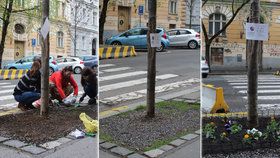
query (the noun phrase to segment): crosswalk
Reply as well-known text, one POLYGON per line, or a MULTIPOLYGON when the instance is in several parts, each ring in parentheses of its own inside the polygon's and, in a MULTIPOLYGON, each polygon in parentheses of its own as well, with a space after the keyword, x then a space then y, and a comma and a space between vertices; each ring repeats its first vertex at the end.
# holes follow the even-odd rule
MULTIPOLYGON (((263 110, 280 110, 280 77, 271 75, 260 75, 258 78, 258 109, 263 110)), ((238 95, 240 95, 243 99, 247 100, 248 99, 247 94, 247 77, 245 76, 229 76, 224 78, 227 81, 228 85, 232 87, 233 89, 237 91, 238 95)), ((247 107, 247 105, 244 106, 247 107)))
POLYGON ((14 99, 13 94, 12 96, 15 86, 12 82, 8 81, 4 80, 6 81, 1 81, 0 84, 0 110, 7 110, 17 107, 17 103, 14 99))
MULTIPOLYGON (((100 85, 99 89, 100 103, 107 104, 117 104, 121 102, 134 100, 146 97, 147 71, 139 70, 134 69, 136 68, 130 67, 118 67, 118 65, 112 64, 102 64, 99 68, 99 75, 100 73, 99 81, 99 85, 100 85)), ((175 80, 180 76, 176 74, 169 73, 167 74, 157 74, 156 78, 157 84, 155 90, 157 94, 174 90, 179 88, 191 86, 195 84, 199 87, 200 79, 198 78, 193 78, 181 80, 175 80)))

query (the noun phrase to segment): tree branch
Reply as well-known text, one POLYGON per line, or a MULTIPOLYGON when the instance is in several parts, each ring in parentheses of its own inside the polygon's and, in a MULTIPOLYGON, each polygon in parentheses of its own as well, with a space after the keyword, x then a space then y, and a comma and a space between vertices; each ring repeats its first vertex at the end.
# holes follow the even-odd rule
POLYGON ((205 43, 208 43, 209 42, 209 38, 207 33, 206 28, 202 20, 201 19, 202 28, 205 40, 205 43))
POLYGON ((211 42, 223 32, 226 30, 226 29, 232 22, 237 15, 238 13, 243 7, 244 6, 248 3, 250 2, 250 0, 246 0, 243 4, 242 2, 242 5, 238 7, 236 11, 231 18, 226 24, 226 25, 223 26, 221 30, 220 30, 212 36, 209 40, 211 42))
POLYGON ((202 8, 208 1, 209 0, 204 0, 203 4, 202 2, 202 8))
POLYGON ((18 10, 13 10, 12 13, 16 13, 28 11, 38 9, 40 7, 38 6, 34 6, 36 7, 26 9, 18 10))

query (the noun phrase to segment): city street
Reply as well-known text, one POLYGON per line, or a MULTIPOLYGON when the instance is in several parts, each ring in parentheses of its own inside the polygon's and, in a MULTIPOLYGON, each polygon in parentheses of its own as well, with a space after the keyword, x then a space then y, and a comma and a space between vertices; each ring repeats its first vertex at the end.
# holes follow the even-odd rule
MULTIPOLYGON (((101 60, 99 68, 100 73, 99 82, 99 90, 100 102, 99 106, 100 112, 117 106, 126 105, 143 101, 146 99, 147 57, 147 51, 140 51, 136 50, 138 56, 118 59, 101 60)), ((200 74, 199 66, 200 60, 199 61, 200 49, 193 50, 189 49, 178 49, 172 48, 164 52, 157 52, 157 75, 156 90, 157 96, 164 95, 180 91, 199 86, 200 82, 199 80, 200 74)))
MULTIPOLYGON (((224 90, 224 96, 225 100, 229 106, 230 108, 230 112, 236 112, 247 111, 247 75, 209 75, 209 77, 202 80, 203 84, 211 84, 215 86, 216 87, 222 87, 224 90)), ((275 76, 271 74, 272 75, 259 75, 258 80, 258 109, 267 111, 268 110, 273 110, 278 108, 279 110, 280 104, 279 105, 280 98, 280 92, 279 88, 280 88, 279 76, 275 76)))

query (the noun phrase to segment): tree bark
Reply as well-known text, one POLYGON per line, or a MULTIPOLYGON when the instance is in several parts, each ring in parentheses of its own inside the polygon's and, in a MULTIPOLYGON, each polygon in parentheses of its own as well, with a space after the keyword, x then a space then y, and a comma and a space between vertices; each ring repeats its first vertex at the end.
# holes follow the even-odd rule
POLYGON ((148 1, 149 17, 149 23, 148 21, 149 28, 147 36, 148 46, 148 54, 147 58, 148 62, 148 66, 147 85, 147 117, 149 117, 151 118, 155 116, 155 89, 156 69, 156 48, 153 48, 151 47, 150 36, 151 33, 156 33, 156 16, 157 4, 155 0, 150 0, 148 1))
POLYGON ((103 6, 100 14, 99 23, 99 44, 103 44, 103 38, 104 34, 103 36, 104 30, 104 26, 106 21, 106 17, 108 4, 110 0, 103 0, 103 6))
MULTIPOLYGON (((258 127, 258 122, 257 103, 257 98, 258 78, 258 56, 260 49, 260 42, 255 40, 250 40, 248 43, 252 45, 248 47, 250 49, 249 54, 248 76, 248 117, 247 117, 249 129, 258 127)), ((259 0, 253 0, 252 4, 251 5, 251 13, 250 22, 255 23, 259 23, 260 19, 260 4, 259 0)))
MULTIPOLYGON (((48 117, 48 113, 49 113, 48 109, 49 99, 49 32, 45 40, 42 36, 41 34, 41 41, 44 41, 41 43, 42 49, 42 66, 41 83, 41 102, 40 111, 40 115, 44 117, 48 117)), ((49 17, 49 0, 43 0, 42 9, 42 27, 47 17, 49 17)))
POLYGON ((10 21, 10 17, 12 12, 13 4, 13 0, 6 0, 6 3, 5 8, 3 14, 3 18, 2 22, 3 20, 2 32, 0 46, 0 70, 2 66, 2 60, 5 46, 5 42, 8 29, 8 28, 10 21))

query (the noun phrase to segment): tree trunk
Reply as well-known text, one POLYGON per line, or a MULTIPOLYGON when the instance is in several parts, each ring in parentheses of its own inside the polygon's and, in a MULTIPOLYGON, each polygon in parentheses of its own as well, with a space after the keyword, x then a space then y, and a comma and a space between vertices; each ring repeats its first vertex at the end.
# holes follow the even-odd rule
POLYGON ((151 47, 150 36, 151 33, 156 33, 156 16, 157 4, 155 0, 150 0, 148 1, 149 17, 149 23, 148 21, 149 28, 147 36, 148 46, 148 67, 147 86, 147 117, 149 117, 151 118, 155 116, 155 88, 156 68, 156 48, 153 48, 151 47))
POLYGON ((260 43, 259 50, 260 48, 258 56, 258 61, 259 71, 263 71, 263 41, 260 41, 260 43))
POLYGON ((4 52, 6 36, 7 34, 8 28, 10 21, 10 17, 12 12, 13 4, 13 0, 6 0, 6 3, 5 8, 3 14, 3 21, 2 32, 0 46, 0 70, 2 66, 3 52, 4 54, 4 52))
POLYGON ((107 7, 108 7, 109 0, 103 0, 103 6, 100 14, 99 23, 99 44, 103 44, 103 39, 104 27, 106 20, 107 7))
POLYGON ((210 63, 211 62, 210 59, 211 61, 210 54, 210 48, 211 44, 207 43, 205 45, 205 57, 208 64, 209 70, 210 72, 211 68, 210 63))
MULTIPOLYGON (((257 103, 257 98, 258 78, 258 51, 260 51, 259 46, 260 46, 260 42, 255 40, 250 40, 248 44, 251 44, 249 54, 248 76, 248 123, 249 129, 258 127, 258 122, 257 103)), ((251 16, 250 22, 257 23, 259 23, 260 15, 259 10, 260 12, 260 5, 259 0, 253 0, 252 4, 251 5, 251 12, 252 18, 251 16)))
MULTIPOLYGON (((45 40, 42 36, 41 34, 42 44, 42 66, 41 83, 41 100, 40 115, 44 117, 47 117, 48 115, 49 93, 49 32, 45 40)), ((49 0, 43 0, 42 9, 43 13, 42 14, 42 27, 46 19, 49 15, 49 0)))

